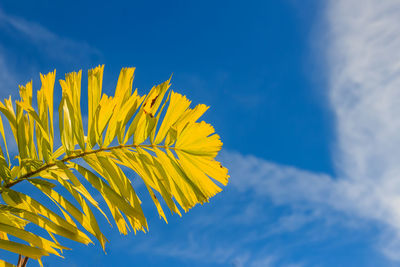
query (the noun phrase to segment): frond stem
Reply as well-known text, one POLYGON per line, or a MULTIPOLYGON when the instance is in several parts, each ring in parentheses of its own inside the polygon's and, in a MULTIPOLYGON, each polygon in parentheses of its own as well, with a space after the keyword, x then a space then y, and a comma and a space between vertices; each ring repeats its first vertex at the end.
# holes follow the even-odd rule
MULTIPOLYGON (((96 150, 84 151, 80 153, 73 155, 68 156, 60 160, 60 162, 64 163, 69 161, 75 159, 81 158, 88 155, 95 154, 106 151, 110 151, 118 149, 133 148, 141 147, 146 148, 154 148, 154 147, 167 149, 175 149, 174 147, 170 147, 151 144, 149 145, 142 145, 133 144, 129 145, 121 145, 109 147, 100 148, 96 150)), ((46 164, 39 168, 33 171, 27 173, 19 177, 11 182, 4 185, 3 187, 5 188, 9 188, 43 171, 52 167, 56 166, 56 162, 52 162, 47 164, 46 164)), ((79 150, 76 150, 72 152, 79 152, 79 150)), ((0 193, 2 193, 1 189, 0 193)))

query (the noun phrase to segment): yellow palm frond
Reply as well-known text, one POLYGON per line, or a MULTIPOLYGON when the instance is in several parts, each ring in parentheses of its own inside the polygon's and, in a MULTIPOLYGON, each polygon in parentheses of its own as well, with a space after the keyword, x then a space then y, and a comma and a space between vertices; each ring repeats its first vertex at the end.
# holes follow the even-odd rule
POLYGON ((81 106, 81 71, 66 74, 65 79, 60 81, 62 95, 58 110, 61 146, 54 150, 54 106, 53 93, 55 81, 55 71, 40 76, 42 85, 37 92, 37 108, 33 107, 33 94, 32 81, 20 87, 20 99, 13 105, 10 98, 0 102, 0 132, 4 146, 0 148, 0 174, 2 203, 0 207, 0 248, 35 259, 51 254, 61 256, 64 248, 56 239, 57 235, 85 244, 93 242, 92 237, 96 238, 104 249, 107 240, 101 231, 92 209, 96 209, 111 223, 115 223, 120 233, 126 234, 131 230, 147 231, 148 227, 139 199, 132 185, 132 179, 122 170, 131 169, 142 179, 160 216, 167 221, 160 199, 164 201, 170 212, 180 215, 199 203, 203 203, 222 190, 215 181, 225 186, 228 182, 228 171, 215 159, 223 144, 211 125, 199 119, 208 108, 202 104, 190 108, 191 102, 184 96, 170 90, 170 80, 153 87, 147 95, 142 96, 131 89, 135 68, 122 68, 113 97, 102 93, 103 65, 88 71, 88 126, 83 125, 81 106), (30 196, 18 191, 14 186, 22 182, 39 189, 58 209, 54 210, 30 196), (18 165, 11 164, 2 118, 8 121, 18 148, 18 165), (24 229, 27 224, 34 224, 47 232, 49 237, 42 237, 24 229), (92 195, 93 187, 101 196, 110 211, 103 211, 96 199, 92 195), (13 236, 20 241, 10 241, 7 236, 13 236))

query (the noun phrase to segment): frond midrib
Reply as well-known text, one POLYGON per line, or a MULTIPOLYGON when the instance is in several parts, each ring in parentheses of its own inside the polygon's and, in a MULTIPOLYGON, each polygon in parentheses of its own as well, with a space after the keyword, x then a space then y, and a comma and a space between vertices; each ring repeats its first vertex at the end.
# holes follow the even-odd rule
MULTIPOLYGON (((108 147, 103 147, 95 150, 85 151, 78 153, 82 150, 75 150, 71 153, 77 152, 78 154, 68 156, 58 161, 64 163, 76 159, 82 158, 87 155, 96 154, 106 151, 110 151, 114 150, 130 148, 158 148, 171 149, 175 150, 175 147, 158 145, 152 144, 132 144, 128 145, 120 145, 108 147)), ((15 185, 34 176, 35 175, 52 167, 56 166, 56 162, 52 162, 46 164, 35 170, 27 173, 19 177, 11 182, 4 185, 3 188, 10 188, 15 185)), ((4 191, 0 190, 0 194, 4 191)))

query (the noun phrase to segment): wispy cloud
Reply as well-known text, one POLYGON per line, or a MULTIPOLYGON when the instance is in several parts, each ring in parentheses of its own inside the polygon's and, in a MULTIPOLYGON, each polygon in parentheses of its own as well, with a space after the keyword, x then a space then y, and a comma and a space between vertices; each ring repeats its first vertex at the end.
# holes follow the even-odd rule
POLYGON ((349 198, 354 198, 353 204, 360 214, 377 219, 391 226, 400 233, 400 168, 399 162, 400 156, 400 104, 400 30, 398 26, 398 19, 400 15, 400 6, 398 1, 394 0, 383 1, 375 0, 360 1, 354 0, 331 1, 327 14, 331 31, 331 46, 329 47, 330 87, 332 107, 337 117, 337 151, 335 155, 338 173, 347 179, 348 185, 346 192, 349 198))
POLYGON ((381 222, 400 232, 400 211, 398 207, 400 203, 400 116, 400 30, 397 25, 400 14, 400 6, 398 1, 388 1, 370 0, 366 1, 352 0, 334 0, 326 8, 327 21, 330 28, 329 41, 331 45, 327 47, 330 96, 333 111, 336 117, 337 148, 333 155, 338 176, 334 178, 321 174, 315 174, 287 167, 278 166, 250 156, 238 160, 239 155, 231 155, 232 160, 243 164, 230 164, 243 174, 235 177, 239 180, 232 183, 240 183, 240 188, 254 187, 256 192, 272 197, 277 203, 295 203, 307 201, 316 205, 327 205, 337 210, 354 214, 381 222))
MULTIPOLYGON (((169 218, 172 222, 165 226, 155 218, 151 218, 150 233, 144 236, 136 236, 133 241, 119 239, 110 243, 114 250, 127 250, 131 253, 138 255, 148 254, 173 258, 180 261, 183 266, 251 266, 289 266, 294 263, 292 259, 286 258, 281 248, 272 246, 267 240, 280 234, 294 231, 303 228, 309 217, 305 215, 301 209, 297 210, 295 214, 282 215, 278 220, 271 214, 275 211, 270 206, 266 197, 255 196, 253 189, 245 190, 248 192, 240 191, 234 186, 230 186, 218 197, 212 199, 211 203, 195 208, 181 220, 169 218), (164 231, 159 229, 166 227, 164 231)), ((151 199, 142 198, 144 205, 151 202, 151 199)), ((154 212, 150 207, 145 206, 144 210, 154 212)), ((297 244, 293 243, 290 247, 299 247, 301 242, 297 244)), ((292 266, 303 266, 298 264, 292 266)))
POLYGON ((336 149, 333 156, 336 166, 337 177, 332 177, 322 174, 316 174, 288 167, 281 166, 250 156, 245 157, 234 153, 226 157, 235 173, 232 183, 239 189, 245 190, 252 188, 257 194, 271 198, 277 204, 286 204, 291 205, 306 204, 316 210, 322 205, 355 217, 372 220, 383 225, 381 248, 386 255, 395 259, 400 259, 394 251, 400 248, 400 173, 400 52, 400 30, 397 25, 400 14, 400 6, 398 1, 359 0, 334 0, 326 8, 327 21, 330 28, 329 39, 330 46, 327 47, 330 96, 333 111, 336 116, 336 149))

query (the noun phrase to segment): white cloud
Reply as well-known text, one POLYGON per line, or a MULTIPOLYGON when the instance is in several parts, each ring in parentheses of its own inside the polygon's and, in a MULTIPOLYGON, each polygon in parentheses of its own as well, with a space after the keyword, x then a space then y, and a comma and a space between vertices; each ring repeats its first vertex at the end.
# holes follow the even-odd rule
POLYGON ((327 49, 328 59, 329 95, 333 111, 336 116, 336 149, 333 156, 338 176, 334 178, 323 174, 316 174, 286 166, 282 166, 251 156, 244 156, 237 153, 225 153, 224 160, 231 166, 232 184, 239 190, 252 190, 261 196, 267 196, 277 204, 285 204, 294 205, 305 204, 317 210, 322 206, 360 218, 369 219, 384 225, 380 247, 389 258, 400 260, 396 253, 400 247, 400 161, 400 31, 398 25, 400 14, 400 1, 360 0, 333 0, 326 8, 327 24, 330 29, 327 49))
POLYGON ((337 151, 334 156, 337 161, 337 171, 347 182, 343 188, 350 203, 359 214, 382 221, 390 226, 400 233, 400 212, 398 208, 400 203, 400 86, 400 29, 398 25, 400 14, 400 2, 396 0, 381 1, 377 0, 359 1, 355 0, 336 0, 331 2, 327 9, 328 22, 331 28, 329 52, 330 82, 330 95, 332 106, 337 118, 337 151))
POLYGON ((400 86, 400 31, 397 26, 400 13, 400 1, 382 1, 376 0, 358 1, 352 0, 350 1, 332 1, 329 7, 328 17, 332 30, 331 45, 329 49, 331 99, 333 107, 337 117, 337 125, 339 156, 338 168, 347 176, 356 179, 370 179, 377 176, 387 175, 393 170, 397 172, 400 167, 396 167, 400 154, 398 148, 400 144, 400 136, 397 132, 400 128, 399 110, 400 86))

